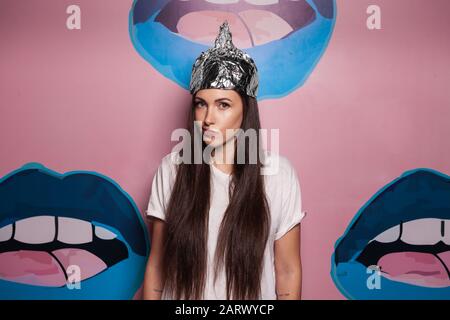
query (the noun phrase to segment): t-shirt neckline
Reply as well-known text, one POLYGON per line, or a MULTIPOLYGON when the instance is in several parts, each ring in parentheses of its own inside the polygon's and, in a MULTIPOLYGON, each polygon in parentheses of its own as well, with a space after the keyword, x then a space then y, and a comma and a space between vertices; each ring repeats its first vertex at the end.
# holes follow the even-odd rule
POLYGON ((214 166, 215 165, 211 163, 210 165, 215 173, 220 176, 224 178, 229 179, 231 178, 231 174, 228 174, 224 172, 218 168, 214 166))

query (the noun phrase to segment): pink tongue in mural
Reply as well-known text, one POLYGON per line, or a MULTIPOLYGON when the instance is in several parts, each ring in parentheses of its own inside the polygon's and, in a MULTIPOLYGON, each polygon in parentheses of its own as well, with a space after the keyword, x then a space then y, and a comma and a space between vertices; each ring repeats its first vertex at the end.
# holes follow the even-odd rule
POLYGON ((79 268, 80 276, 80 281, 92 276, 107 268, 107 265, 99 258, 86 250, 76 249, 60 249, 53 252, 54 256, 44 251, 39 251, 25 250, 6 252, 0 254, 0 279, 33 285, 42 286, 51 286, 58 287, 63 286, 67 283, 65 273, 61 265, 73 275, 73 268, 69 269, 71 265, 79 268))
POLYGON ((450 250, 437 255, 431 254, 432 253, 412 252, 400 252, 387 254, 380 258, 377 265, 381 267, 382 274, 387 278, 397 281, 428 287, 445 287, 450 286, 450 279, 447 271, 450 266, 450 250))
POLYGON ((178 21, 177 28, 179 33, 191 40, 206 44, 210 47, 217 35, 217 27, 226 19, 229 23, 234 45, 240 48, 247 48, 279 39, 293 31, 293 29, 284 19, 269 11, 256 9, 243 11, 237 14, 231 12, 215 11, 201 11, 188 13, 178 21), (202 21, 201 25, 197 21, 202 21))

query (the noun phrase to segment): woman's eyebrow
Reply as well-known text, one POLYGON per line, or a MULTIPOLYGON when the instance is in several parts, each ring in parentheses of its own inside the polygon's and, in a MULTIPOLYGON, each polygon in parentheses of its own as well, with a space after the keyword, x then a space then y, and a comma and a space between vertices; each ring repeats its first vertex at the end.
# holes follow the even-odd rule
MULTIPOLYGON (((228 100, 228 101, 232 102, 232 100, 228 98, 218 98, 220 99, 216 99, 215 102, 218 102, 224 100, 228 100)), ((194 98, 200 100, 205 101, 205 100, 199 97, 194 98)))

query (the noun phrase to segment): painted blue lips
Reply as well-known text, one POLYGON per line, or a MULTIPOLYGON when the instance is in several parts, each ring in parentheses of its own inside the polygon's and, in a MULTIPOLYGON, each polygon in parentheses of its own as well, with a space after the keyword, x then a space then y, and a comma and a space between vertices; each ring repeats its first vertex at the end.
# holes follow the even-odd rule
MULTIPOLYGON (((431 244, 422 245, 406 243, 401 238, 401 226, 406 223, 423 219, 442 219, 441 226, 450 218, 450 177, 446 175, 431 169, 415 169, 407 172, 387 185, 379 191, 360 209, 342 237, 337 241, 332 259, 332 268, 331 275, 336 285, 346 297, 354 299, 450 299, 450 287, 430 287, 401 282, 382 277, 379 288, 374 289, 367 286, 367 280, 371 273, 367 267, 376 265, 380 258, 388 254, 410 252, 423 253, 435 256, 450 251, 450 245, 441 241, 431 244), (400 235, 398 240, 382 242, 372 240, 387 230, 400 225, 400 235)), ((444 236, 448 228, 440 228, 438 236, 444 236)), ((444 268, 448 272, 448 268, 443 261, 444 268)), ((419 233, 428 231, 419 229, 419 233)))
POLYGON ((260 78, 258 99, 274 98, 283 97, 303 85, 327 47, 334 25, 336 17, 336 6, 334 0, 311 0, 291 1, 283 0, 276 4, 262 6, 251 5, 243 0, 235 4, 215 4, 202 0, 180 1, 171 1, 135 0, 130 12, 129 23, 130 36, 134 46, 140 55, 166 77, 174 81, 187 90, 189 86, 191 69, 196 57, 203 51, 207 50, 210 46, 193 41, 179 34, 177 30, 177 22, 183 14, 196 11, 208 10, 228 12, 232 12, 250 8, 259 9, 264 9, 278 15, 292 27, 293 31, 282 38, 246 49, 257 65, 260 78))
POLYGON ((35 163, 30 163, 4 177, 0 182, 0 228, 31 217, 48 216, 71 218, 91 223, 94 228, 99 227, 118 236, 114 239, 106 240, 96 237, 91 242, 82 244, 68 244, 55 240, 51 242, 35 244, 23 243, 12 238, 8 241, 0 241, 0 253, 22 250, 50 251, 62 248, 73 248, 86 250, 98 257, 108 266, 105 270, 81 282, 81 289, 70 289, 66 286, 60 287, 45 287, 5 280, 0 280, 0 299, 131 299, 141 284, 149 249, 148 236, 140 214, 132 199, 111 179, 94 172, 77 171, 60 174, 35 163))

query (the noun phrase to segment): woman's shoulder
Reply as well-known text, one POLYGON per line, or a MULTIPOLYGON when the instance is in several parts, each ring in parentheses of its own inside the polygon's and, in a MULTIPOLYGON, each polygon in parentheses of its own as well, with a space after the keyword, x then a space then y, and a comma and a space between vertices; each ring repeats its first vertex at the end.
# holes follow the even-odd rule
POLYGON ((167 165, 174 165, 178 164, 178 162, 180 158, 179 153, 176 151, 172 151, 168 153, 163 157, 161 162, 167 165))
POLYGON ((179 163, 180 156, 179 156, 178 152, 174 151, 171 152, 163 156, 160 163, 159 169, 160 171, 169 173, 176 174, 177 166, 179 163))

